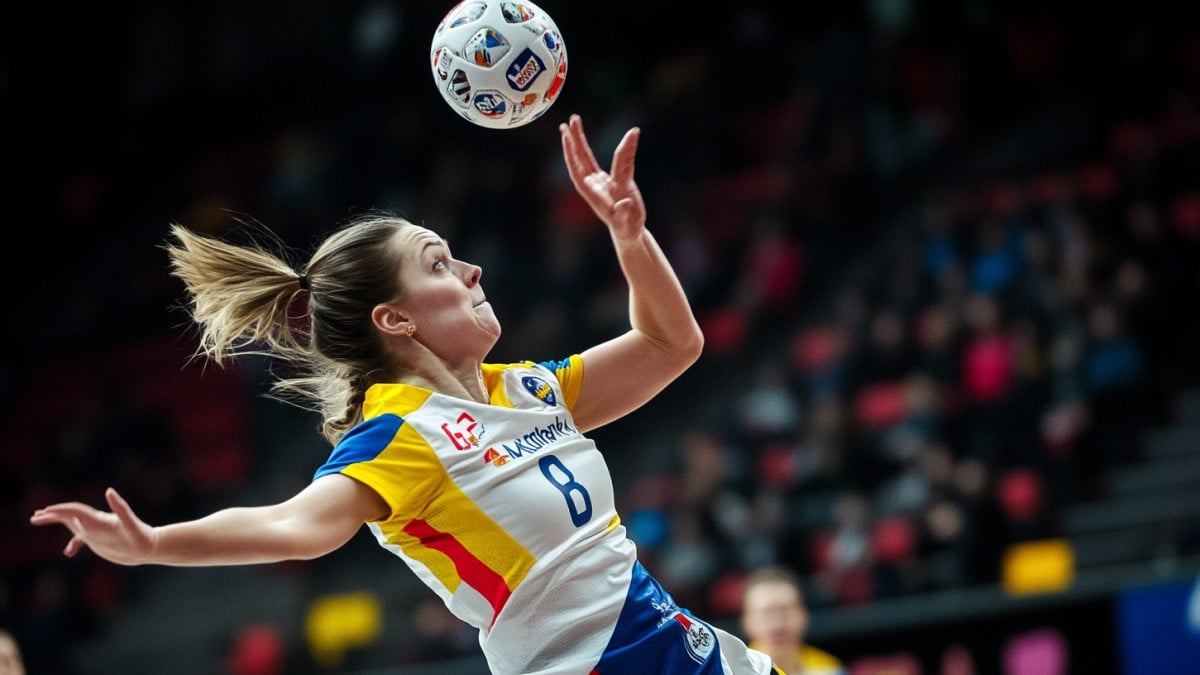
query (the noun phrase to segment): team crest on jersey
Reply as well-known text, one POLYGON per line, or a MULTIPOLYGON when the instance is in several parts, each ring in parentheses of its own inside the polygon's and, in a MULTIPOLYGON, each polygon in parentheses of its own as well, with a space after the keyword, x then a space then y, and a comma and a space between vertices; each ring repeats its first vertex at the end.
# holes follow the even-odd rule
POLYGON ((690 657, 698 663, 706 662, 716 645, 716 636, 708 626, 699 621, 690 619, 682 613, 676 613, 673 618, 684 628, 686 646, 690 657))
POLYGON ((540 378, 531 376, 524 376, 521 381, 524 388, 532 395, 540 401, 549 406, 554 406, 558 404, 552 387, 545 381, 540 378))
POLYGON ((445 422, 441 425, 441 429, 453 445, 456 450, 461 451, 469 450, 477 447, 485 432, 483 425, 479 423, 468 413, 463 412, 452 422, 445 422))
POLYGON ((675 603, 668 601, 661 602, 651 601, 651 606, 660 613, 661 617, 657 624, 660 628, 674 620, 683 629, 685 643, 689 656, 698 663, 705 663, 716 646, 717 640, 711 628, 702 622, 691 618, 682 612, 675 603))

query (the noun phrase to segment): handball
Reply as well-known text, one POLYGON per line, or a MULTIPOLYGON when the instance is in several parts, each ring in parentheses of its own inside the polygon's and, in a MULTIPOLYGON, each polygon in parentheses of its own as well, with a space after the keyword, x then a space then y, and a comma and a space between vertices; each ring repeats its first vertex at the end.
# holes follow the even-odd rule
POLYGON ((449 10, 434 32, 430 53, 434 83, 446 103, 468 121, 480 126, 496 129, 513 128, 528 124, 546 112, 560 94, 567 72, 567 53, 559 30, 550 15, 533 3, 492 0, 464 0, 449 10))

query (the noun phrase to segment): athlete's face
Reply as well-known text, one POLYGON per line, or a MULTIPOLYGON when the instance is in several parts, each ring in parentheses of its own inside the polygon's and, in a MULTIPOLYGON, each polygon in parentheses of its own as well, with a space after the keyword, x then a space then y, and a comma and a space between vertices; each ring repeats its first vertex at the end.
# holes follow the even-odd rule
POLYGON ((776 648, 791 649, 800 644, 807 629, 808 615, 802 604, 799 592, 790 583, 771 581, 757 584, 748 590, 743 602, 743 627, 750 640, 768 649, 776 648))
POLYGON ((454 361, 464 358, 482 359, 495 344, 501 333, 500 324, 480 284, 482 268, 454 258, 445 240, 425 227, 411 226, 397 234, 397 243, 401 251, 401 286, 403 294, 398 303, 403 313, 416 329, 414 337, 445 360, 454 361))

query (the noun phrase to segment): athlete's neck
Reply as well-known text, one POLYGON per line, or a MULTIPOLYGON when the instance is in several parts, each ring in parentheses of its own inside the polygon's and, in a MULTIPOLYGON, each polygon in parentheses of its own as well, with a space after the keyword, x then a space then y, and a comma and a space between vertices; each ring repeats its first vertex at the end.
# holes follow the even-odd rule
POLYGON ((425 373, 409 372, 399 379, 402 383, 427 389, 445 395, 485 404, 490 402, 490 397, 484 383, 481 369, 477 366, 468 371, 456 374, 447 369, 434 373, 425 373))

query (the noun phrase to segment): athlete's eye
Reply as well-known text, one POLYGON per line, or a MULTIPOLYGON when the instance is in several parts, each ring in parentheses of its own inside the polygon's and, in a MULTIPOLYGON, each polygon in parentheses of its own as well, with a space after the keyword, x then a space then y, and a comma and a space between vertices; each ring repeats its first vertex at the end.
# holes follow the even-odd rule
POLYGON ((444 271, 449 269, 448 266, 443 258, 437 258, 434 263, 433 268, 436 271, 444 271))

